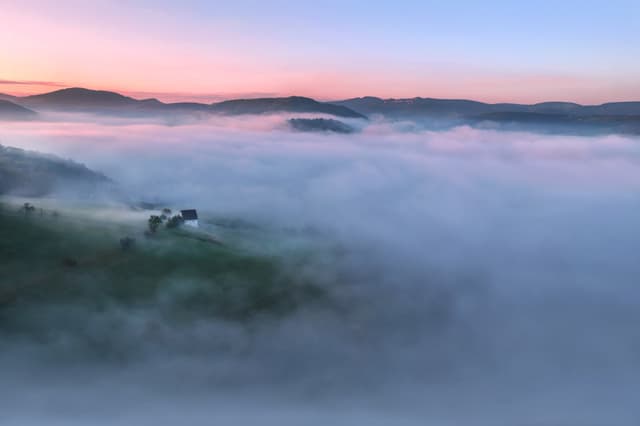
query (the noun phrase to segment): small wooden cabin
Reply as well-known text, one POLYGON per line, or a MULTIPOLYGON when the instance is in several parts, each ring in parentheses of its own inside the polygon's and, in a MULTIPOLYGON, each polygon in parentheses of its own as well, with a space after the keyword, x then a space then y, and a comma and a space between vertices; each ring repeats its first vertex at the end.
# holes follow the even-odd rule
POLYGON ((197 227, 199 226, 198 219, 198 215, 196 210, 194 209, 188 209, 186 210, 181 210, 181 215, 183 219, 185 225, 198 228, 197 227))

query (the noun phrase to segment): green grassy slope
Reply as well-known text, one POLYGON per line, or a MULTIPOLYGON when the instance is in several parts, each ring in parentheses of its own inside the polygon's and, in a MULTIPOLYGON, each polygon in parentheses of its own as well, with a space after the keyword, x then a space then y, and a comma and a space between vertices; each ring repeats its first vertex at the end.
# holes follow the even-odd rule
POLYGON ((6 326, 20 317, 22 311, 62 305, 77 306, 96 311, 112 306, 159 309, 163 314, 185 318, 217 317, 238 320, 248 319, 256 315, 283 315, 296 309, 302 304, 324 297, 322 289, 288 270, 277 256, 251 253, 229 245, 219 245, 189 237, 186 231, 162 229, 152 237, 144 236, 145 223, 110 222, 62 214, 55 216, 49 211, 23 213, 14 205, 0 204, 0 325, 6 326), (137 239, 134 248, 122 250, 119 239, 129 235, 137 239))

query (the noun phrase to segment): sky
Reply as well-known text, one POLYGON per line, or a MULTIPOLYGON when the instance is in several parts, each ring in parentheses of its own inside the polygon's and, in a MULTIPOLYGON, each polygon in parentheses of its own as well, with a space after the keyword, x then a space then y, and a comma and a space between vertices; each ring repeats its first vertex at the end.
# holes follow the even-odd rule
POLYGON ((0 0, 0 93, 31 94, 75 86, 118 91, 138 97, 157 97, 163 100, 189 100, 210 101, 238 97, 301 95, 327 100, 361 96, 467 98, 490 102, 534 102, 558 100, 592 103, 640 99, 640 2, 629 0, 597 1, 449 1, 411 0, 387 2, 325 0, 321 2, 237 0, 233 1, 99 0, 90 1, 0 0))

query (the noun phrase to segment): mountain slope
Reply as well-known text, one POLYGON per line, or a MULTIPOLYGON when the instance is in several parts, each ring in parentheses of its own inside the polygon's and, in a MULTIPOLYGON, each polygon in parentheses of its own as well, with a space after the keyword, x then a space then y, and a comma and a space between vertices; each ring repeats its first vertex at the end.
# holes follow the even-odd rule
POLYGON ((311 119, 297 118, 288 119, 289 126, 294 130, 301 132, 337 133, 348 134, 356 132, 355 128, 337 120, 320 118, 311 119))
POLYGON ((67 88, 48 93, 17 98, 16 102, 31 108, 46 110, 74 112, 85 112, 102 113, 118 115, 124 115, 156 112, 166 105, 156 99, 137 100, 114 92, 85 89, 83 88, 67 88))
POLYGON ((528 112, 494 112, 470 117, 467 122, 472 125, 488 126, 497 125, 499 129, 510 130, 519 130, 539 132, 569 134, 582 134, 582 135, 615 133, 640 135, 640 115, 589 115, 563 114, 528 112))
POLYGON ((640 134, 640 102, 621 102, 598 105, 583 105, 567 102, 546 102, 530 105, 507 103, 491 104, 473 101, 423 98, 403 99, 383 99, 372 97, 364 97, 335 102, 336 104, 346 106, 366 115, 379 115, 392 120, 413 120, 431 129, 448 128, 461 125, 486 126, 500 129, 573 134, 602 134, 607 133, 640 134))
POLYGON ((0 145, 0 194, 10 194, 26 196, 41 196, 49 194, 55 190, 75 189, 92 189, 98 185, 110 183, 109 179, 103 175, 93 171, 81 164, 53 156, 0 145))
POLYGON ((210 105, 190 102, 164 103, 156 99, 149 99, 139 100, 113 92, 93 90, 82 88, 67 88, 44 94, 15 98, 15 102, 26 107, 44 110, 57 111, 100 113, 115 115, 167 115, 201 113, 234 115, 247 114, 263 114, 279 112, 312 113, 327 114, 345 118, 367 118, 362 115, 346 107, 319 102, 309 98, 299 97, 252 99, 235 100, 216 103, 210 105))
POLYGON ((600 105, 583 105, 567 102, 547 102, 529 105, 509 103, 492 104, 467 100, 422 98, 400 99, 384 99, 373 97, 364 97, 333 102, 337 105, 345 106, 365 115, 379 114, 389 118, 450 117, 467 117, 481 114, 496 113, 516 113, 561 114, 583 116, 606 115, 640 115, 640 102, 624 102, 608 103, 600 105))
POLYGON ((115 92, 91 90, 82 88, 67 88, 48 93, 29 96, 20 99, 26 104, 34 105, 61 106, 85 107, 94 106, 116 106, 129 105, 135 103, 135 99, 121 95, 115 92))
POLYGON ((3 93, 0 93, 0 100, 6 100, 12 102, 13 102, 18 98, 15 96, 3 93))
POLYGON ((38 115, 34 111, 13 103, 9 101, 0 99, 0 120, 28 120, 33 119, 38 115))
POLYGON ((369 115, 379 114, 389 118, 414 118, 424 116, 458 116, 488 112, 486 104, 480 102, 464 100, 449 100, 425 98, 401 99, 384 99, 373 97, 364 97, 334 102, 334 104, 344 106, 354 110, 362 114, 369 115))
POLYGON ((345 106, 319 102, 309 98, 293 96, 294 97, 278 98, 242 99, 225 101, 211 105, 211 110, 215 112, 232 115, 249 114, 259 114, 283 112, 306 113, 322 113, 345 118, 367 118, 362 114, 358 113, 345 106))
POLYGON ((28 110, 85 112, 127 117, 131 116, 158 117, 169 120, 199 118, 212 114, 231 115, 286 113, 300 113, 325 114, 340 118, 351 118, 366 119, 370 115, 379 115, 392 120, 411 120, 427 128, 441 129, 459 125, 484 125, 489 122, 512 129, 538 129, 551 124, 551 131, 587 133, 595 131, 600 132, 640 133, 640 102, 617 102, 598 105, 583 105, 567 102, 546 102, 529 105, 510 103, 493 104, 461 99, 412 98, 408 99, 384 99, 373 97, 356 98, 327 103, 304 97, 295 96, 278 98, 240 99, 208 104, 190 102, 164 103, 156 99, 139 100, 113 92, 76 88, 67 88, 48 93, 23 97, 0 95, 0 119, 29 119, 35 117, 35 112, 28 110))

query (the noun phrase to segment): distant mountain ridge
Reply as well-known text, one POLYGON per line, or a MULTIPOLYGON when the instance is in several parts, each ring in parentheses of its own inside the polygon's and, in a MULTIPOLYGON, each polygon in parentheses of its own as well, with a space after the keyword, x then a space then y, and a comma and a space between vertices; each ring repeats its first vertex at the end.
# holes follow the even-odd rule
POLYGON ((23 103, 34 105, 50 105, 48 104, 77 106, 90 105, 122 105, 133 104, 139 102, 134 99, 114 92, 97 90, 93 90, 81 88, 69 88, 43 94, 33 95, 20 98, 23 103))
POLYGON ((211 107, 214 112, 220 112, 231 115, 242 114, 260 114, 264 112, 285 112, 308 113, 322 113, 345 118, 361 118, 365 120, 366 116, 355 111, 345 106, 319 102, 310 98, 294 96, 283 98, 266 98, 250 99, 230 100, 212 104, 211 107))
POLYGON ((296 118, 288 119, 289 126, 293 129, 300 132, 311 132, 334 133, 350 134, 356 132, 355 128, 344 123, 338 120, 319 118, 312 119, 296 118))
POLYGON ((20 97, 0 94, 0 119, 34 119, 36 112, 49 111, 96 113, 121 116, 159 117, 170 120, 185 118, 202 118, 212 114, 231 115, 289 113, 322 114, 339 118, 366 119, 370 116, 380 116, 393 121, 412 121, 419 126, 432 129, 444 129, 460 125, 527 130, 585 134, 614 132, 640 134, 640 102, 615 102, 598 105, 582 105, 570 102, 546 102, 534 104, 498 103, 494 104, 462 99, 436 99, 432 98, 388 99, 365 97, 329 102, 320 102, 310 98, 295 96, 286 97, 230 100, 209 104, 190 102, 164 103, 154 98, 138 100, 115 92, 77 88, 68 88, 42 94, 20 97))
POLYGON ((501 112, 523 112, 553 114, 592 115, 640 115, 640 102, 614 102, 597 105, 582 105, 570 102, 546 102, 534 104, 500 103, 494 104, 462 99, 411 98, 401 99, 385 99, 374 97, 364 97, 328 102, 320 102, 310 98, 297 96, 230 100, 209 104, 190 102, 164 103, 155 98, 143 99, 136 99, 111 91, 95 90, 75 87, 58 90, 42 94, 20 97, 0 93, 0 100, 8 101, 26 108, 76 109, 125 108, 210 111, 229 115, 248 114, 261 114, 271 112, 319 112, 346 118, 363 118, 371 114, 380 114, 388 117, 432 114, 465 116, 501 112))
POLYGON ((467 100, 422 98, 402 99, 384 99, 372 97, 365 97, 333 102, 337 105, 342 105, 369 116, 378 115, 391 120, 411 120, 431 129, 444 129, 460 125, 467 125, 502 129, 571 134, 598 134, 607 133, 640 134, 640 102, 616 102, 597 105, 584 105, 568 102, 545 102, 531 105, 510 103, 502 103, 492 104, 467 100))
POLYGON ((369 115, 378 114, 389 117, 423 116, 433 114, 437 115, 464 116, 502 112, 518 112, 552 114, 589 115, 640 115, 640 102, 615 102, 598 105, 584 105, 568 102, 546 102, 534 104, 499 103, 493 104, 461 99, 410 98, 406 99, 385 99, 374 97, 362 97, 332 102, 336 104, 348 107, 360 113, 369 115))
POLYGON ((187 114, 195 112, 230 115, 279 113, 280 112, 326 114, 344 118, 356 118, 367 119, 364 115, 358 113, 347 107, 320 102, 309 98, 295 96, 278 98, 243 99, 226 101, 210 104, 190 102, 164 103, 154 98, 138 100, 115 92, 95 90, 80 88, 69 88, 43 94, 21 97, 13 97, 11 101, 22 106, 35 109, 76 112, 91 112, 121 115, 150 115, 183 113, 187 114))

